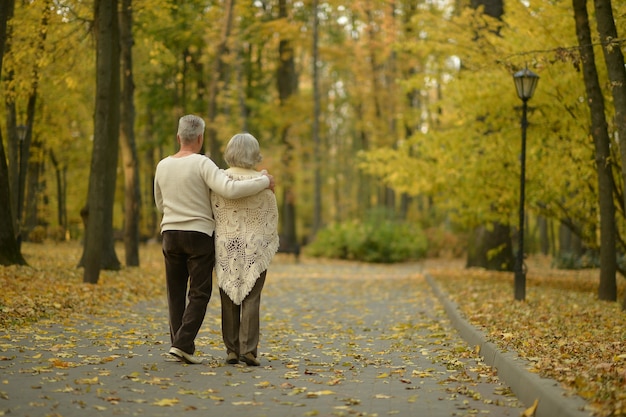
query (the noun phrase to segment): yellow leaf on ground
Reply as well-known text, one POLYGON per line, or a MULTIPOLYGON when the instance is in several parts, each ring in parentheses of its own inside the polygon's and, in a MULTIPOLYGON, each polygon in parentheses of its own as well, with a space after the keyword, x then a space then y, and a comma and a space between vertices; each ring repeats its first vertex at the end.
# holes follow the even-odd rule
POLYGON ((314 398, 325 395, 329 395, 334 394, 334 392, 330 390, 323 390, 321 391, 311 392, 307 393, 307 397, 310 398, 314 398))
POLYGON ((537 399, 536 399, 531 407, 527 408, 521 415, 521 417, 533 417, 535 414, 538 404, 539 400, 537 399))
POLYGON ((153 405, 160 406, 164 406, 164 407, 168 406, 172 406, 179 403, 179 400, 176 398, 168 398, 170 399, 165 398, 154 402, 153 405))
POLYGON ((97 376, 93 378, 84 378, 75 380, 75 383, 78 384, 94 385, 99 383, 99 380, 97 376))

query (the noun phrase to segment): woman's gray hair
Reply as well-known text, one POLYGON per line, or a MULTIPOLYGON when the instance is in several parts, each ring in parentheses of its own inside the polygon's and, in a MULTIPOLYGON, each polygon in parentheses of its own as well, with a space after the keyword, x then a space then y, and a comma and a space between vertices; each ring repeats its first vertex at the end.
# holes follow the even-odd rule
POLYGON ((205 128, 205 124, 204 120, 200 117, 195 115, 185 115, 179 119, 178 131, 177 134, 180 138, 181 142, 187 144, 192 142, 196 140, 198 136, 204 133, 205 128))
POLYGON ((252 135, 248 133, 240 133, 235 135, 229 140, 224 153, 224 159, 230 167, 253 168, 262 161, 262 157, 259 144, 256 138, 252 135))

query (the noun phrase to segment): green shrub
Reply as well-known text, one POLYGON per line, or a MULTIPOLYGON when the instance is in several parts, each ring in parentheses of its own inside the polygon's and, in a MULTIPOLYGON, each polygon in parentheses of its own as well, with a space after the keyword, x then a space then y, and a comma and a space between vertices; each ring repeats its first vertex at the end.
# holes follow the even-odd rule
POLYGON ((425 234, 428 242, 428 251, 426 255, 427 258, 458 258, 463 256, 466 250, 465 245, 466 239, 462 239, 462 234, 454 232, 443 226, 439 226, 437 227, 430 227, 425 230, 425 234))
POLYGON ((45 227, 39 225, 37 226, 36 226, 29 232, 28 237, 28 241, 32 242, 33 243, 43 243, 46 237, 46 231, 45 227))
POLYGON ((66 229, 60 226, 55 226, 57 227, 53 227, 49 228, 48 233, 48 238, 56 242, 60 242, 65 241, 67 240, 66 235, 66 229))
POLYGON ((587 251, 583 254, 578 254, 570 252, 561 253, 553 258, 553 266, 558 269, 575 270, 594 268, 598 268, 600 265, 599 254, 595 251, 587 251))
POLYGON ((417 226, 408 222, 396 221, 392 219, 382 219, 380 215, 369 216, 366 221, 353 220, 331 225, 319 232, 314 241, 305 248, 305 253, 311 256, 353 260, 380 263, 393 263, 419 259, 424 257, 427 247, 427 242, 423 231, 417 226))

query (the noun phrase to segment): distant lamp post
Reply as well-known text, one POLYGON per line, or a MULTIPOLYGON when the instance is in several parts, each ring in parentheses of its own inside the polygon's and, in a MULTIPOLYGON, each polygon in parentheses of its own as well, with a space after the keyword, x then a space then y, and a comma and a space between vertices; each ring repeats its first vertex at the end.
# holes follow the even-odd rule
POLYGON ((23 208, 26 168, 27 168, 23 162, 24 160, 24 146, 27 133, 28 127, 24 125, 20 125, 16 127, 19 144, 18 151, 18 180, 17 211, 16 215, 17 223, 17 239, 18 248, 21 247, 22 237, 22 229, 21 218, 23 208))
POLYGON ((518 248, 515 269, 514 290, 515 300, 525 300, 526 284, 526 272, 524 268, 524 221, 525 217, 524 210, 525 188, 525 172, 526 132, 528 123, 527 118, 527 102, 533 95, 539 79, 538 75, 526 68, 515 73, 513 76, 518 96, 523 101, 522 110, 521 127, 522 137, 520 163, 521 163, 520 180, 519 224, 518 234, 519 238, 518 248))

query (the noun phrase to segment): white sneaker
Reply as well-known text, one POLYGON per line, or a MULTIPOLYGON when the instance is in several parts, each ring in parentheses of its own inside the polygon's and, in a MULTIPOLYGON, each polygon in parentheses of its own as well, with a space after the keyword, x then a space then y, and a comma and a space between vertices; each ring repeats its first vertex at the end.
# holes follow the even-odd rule
POLYGON ((188 364, 201 364, 203 359, 199 358, 195 358, 194 356, 187 353, 175 347, 171 347, 169 351, 169 354, 175 357, 181 361, 185 362, 188 364))

